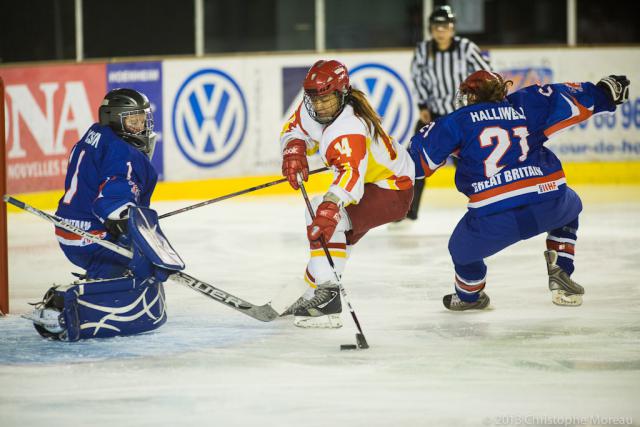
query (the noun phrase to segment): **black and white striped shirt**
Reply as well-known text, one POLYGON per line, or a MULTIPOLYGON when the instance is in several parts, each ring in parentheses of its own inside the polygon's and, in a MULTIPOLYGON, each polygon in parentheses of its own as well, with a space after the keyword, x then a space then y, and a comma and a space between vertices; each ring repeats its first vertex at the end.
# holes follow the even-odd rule
POLYGON ((476 44, 464 37, 455 36, 449 49, 445 51, 438 51, 435 41, 427 40, 418 43, 411 66, 411 75, 418 98, 418 104, 420 108, 427 108, 433 113, 443 115, 453 112, 455 108, 455 96, 459 86, 469 74, 480 69, 492 70, 488 60, 482 57, 480 50, 476 44))

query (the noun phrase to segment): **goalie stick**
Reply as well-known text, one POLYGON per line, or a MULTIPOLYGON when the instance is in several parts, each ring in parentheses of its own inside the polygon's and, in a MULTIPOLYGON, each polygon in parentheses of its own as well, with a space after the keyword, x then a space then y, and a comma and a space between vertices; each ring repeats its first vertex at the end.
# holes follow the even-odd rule
MULTIPOLYGON (((271 307, 269 303, 261 306, 257 306, 212 285, 198 279, 185 273, 177 271, 170 276, 175 281, 199 292, 214 300, 255 319, 265 322, 271 321, 278 317, 279 313, 271 307)), ((118 245, 112 242, 102 239, 66 222, 61 218, 47 213, 14 198, 8 195, 4 195, 3 198, 5 202, 31 213, 52 223, 57 226, 80 236, 128 258, 132 258, 133 254, 129 249, 118 245)))

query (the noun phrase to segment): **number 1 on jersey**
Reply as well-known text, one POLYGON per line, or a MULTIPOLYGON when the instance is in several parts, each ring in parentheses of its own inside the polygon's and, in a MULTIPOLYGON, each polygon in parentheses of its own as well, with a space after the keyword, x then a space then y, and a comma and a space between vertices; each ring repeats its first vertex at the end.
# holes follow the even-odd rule
POLYGON ((81 163, 85 154, 85 150, 82 150, 79 155, 78 161, 77 162, 75 171, 70 182, 69 187, 65 193, 63 199, 63 204, 70 204, 77 191, 78 183, 78 175, 81 163))

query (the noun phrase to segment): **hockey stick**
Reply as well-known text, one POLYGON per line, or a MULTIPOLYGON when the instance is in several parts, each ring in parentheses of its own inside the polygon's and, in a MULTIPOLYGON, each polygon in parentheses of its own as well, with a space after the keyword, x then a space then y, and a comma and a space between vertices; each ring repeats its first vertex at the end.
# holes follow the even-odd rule
MULTIPOLYGON (((320 241, 325 254, 340 290, 340 292, 349 310, 358 331, 356 334, 357 347, 363 349, 370 348, 363 333, 361 326, 354 310, 348 298, 344 287, 338 274, 333 260, 323 236, 321 236, 320 241)), ((312 219, 315 219, 315 215, 303 182, 299 174, 298 178, 298 182, 309 213, 312 219)), ((354 346, 342 345, 340 349, 350 349, 354 346)))
MULTIPOLYGON (((210 284, 201 281, 185 273, 179 271, 170 275, 174 280, 205 295, 214 300, 251 317, 264 322, 268 322, 273 320, 280 315, 268 304, 257 306, 222 290, 210 284)), ((68 223, 59 217, 47 213, 29 205, 10 196, 4 194, 3 198, 5 202, 31 213, 52 223, 57 226, 80 236, 87 240, 102 246, 128 258, 132 258, 133 254, 130 250, 114 243, 100 238, 68 223)))
MULTIPOLYGON (((288 178, 283 178, 277 180, 256 186, 218 197, 198 203, 163 214, 158 217, 160 219, 175 215, 184 212, 211 204, 231 198, 265 188, 282 183, 287 182, 288 178)), ((310 175, 328 170, 327 166, 309 172, 310 175)))

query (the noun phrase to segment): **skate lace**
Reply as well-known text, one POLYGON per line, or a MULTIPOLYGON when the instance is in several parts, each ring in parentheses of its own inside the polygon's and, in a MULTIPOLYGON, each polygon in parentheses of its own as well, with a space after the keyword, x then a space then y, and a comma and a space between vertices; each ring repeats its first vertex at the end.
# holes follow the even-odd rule
POLYGON ((52 290, 58 287, 54 285, 52 288, 47 291, 42 300, 35 303, 27 303, 30 305, 34 307, 34 309, 42 309, 47 308, 48 304, 51 303, 56 293, 52 290))
POLYGON ((293 304, 288 308, 284 314, 292 314, 296 310, 300 308, 304 308, 315 307, 327 301, 331 298, 331 293, 330 289, 326 288, 317 288, 314 293, 314 295, 311 299, 307 300, 301 297, 293 304))
POLYGON ((469 305, 471 305, 482 302, 486 297, 485 293, 480 293, 479 297, 477 301, 473 303, 467 302, 460 299, 457 294, 453 294, 450 302, 450 306, 453 307, 463 307, 469 305))
POLYGON ((459 298, 457 294, 453 294, 450 302, 450 306, 454 307, 454 306, 456 307, 464 305, 464 302, 459 298))

